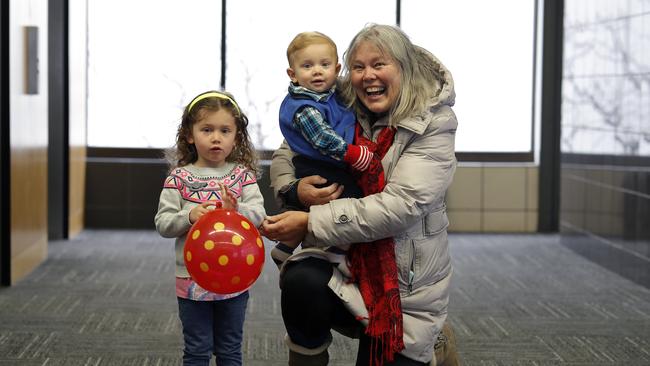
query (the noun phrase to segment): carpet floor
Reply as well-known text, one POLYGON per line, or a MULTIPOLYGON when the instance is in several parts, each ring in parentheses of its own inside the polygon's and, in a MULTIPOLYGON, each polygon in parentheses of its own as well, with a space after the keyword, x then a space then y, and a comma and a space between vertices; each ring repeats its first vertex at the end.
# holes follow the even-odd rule
MULTIPOLYGON (((560 243, 557 235, 493 235, 449 234, 454 270, 449 313, 449 318, 456 332, 460 357, 464 365, 650 365, 650 291, 576 254, 560 243)), ((49 242, 48 260, 15 286, 0 288, 0 366, 76 366, 124 365, 143 366, 181 365, 182 340, 173 280, 173 241, 161 238, 153 231, 87 230, 71 240, 49 242)), ((279 305, 280 293, 277 283, 278 271, 267 255, 264 271, 252 289, 247 311, 243 348, 245 365, 260 366, 287 365, 287 355, 279 305)), ((354 365, 357 342, 335 334, 330 351, 331 365, 354 365)))

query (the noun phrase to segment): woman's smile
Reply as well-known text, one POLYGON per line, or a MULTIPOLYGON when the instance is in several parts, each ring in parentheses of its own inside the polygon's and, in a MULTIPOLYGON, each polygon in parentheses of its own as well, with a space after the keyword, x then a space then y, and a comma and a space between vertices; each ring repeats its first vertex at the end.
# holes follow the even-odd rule
POLYGON ((384 93, 385 89, 384 87, 380 87, 374 86, 376 87, 370 87, 366 88, 366 93, 369 97, 370 96, 380 95, 384 93))

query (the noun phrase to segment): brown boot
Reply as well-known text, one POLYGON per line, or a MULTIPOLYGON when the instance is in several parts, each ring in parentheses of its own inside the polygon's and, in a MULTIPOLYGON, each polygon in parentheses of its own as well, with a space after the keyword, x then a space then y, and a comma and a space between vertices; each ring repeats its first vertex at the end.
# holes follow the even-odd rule
POLYGON ((315 348, 306 348, 292 342, 288 334, 285 337, 285 341, 289 349, 289 355, 288 366, 324 366, 328 365, 329 359, 328 348, 332 341, 331 333, 323 344, 315 348))
POLYGON ((312 355, 307 355, 301 354, 291 350, 289 351, 289 355, 288 366, 324 366, 328 365, 329 359, 329 354, 326 348, 324 351, 318 354, 312 355))
POLYGON ((456 339, 455 334, 448 321, 445 322, 442 330, 434 347, 435 350, 436 366, 460 366, 460 361, 458 357, 456 345, 456 339))

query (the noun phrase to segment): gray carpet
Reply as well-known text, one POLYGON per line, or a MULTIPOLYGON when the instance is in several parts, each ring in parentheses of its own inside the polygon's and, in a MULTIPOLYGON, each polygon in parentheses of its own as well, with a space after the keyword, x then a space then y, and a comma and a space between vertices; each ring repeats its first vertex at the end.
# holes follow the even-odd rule
MULTIPOLYGON (((459 351, 464 365, 650 365, 650 291, 584 259, 560 244, 557 236, 529 235, 486 235, 452 234, 450 238, 455 269, 449 315, 457 334, 459 351)), ((162 239, 153 231, 99 231, 87 230, 73 240, 50 242, 48 260, 16 286, 0 289, 0 365, 89 365, 180 365, 182 342, 173 285, 172 240, 162 239)), ((243 347, 246 365, 286 365, 287 353, 282 339, 284 332, 280 316, 276 268, 268 259, 264 272, 251 291, 243 347)), ((354 365, 355 341, 335 335, 330 365, 354 365)))

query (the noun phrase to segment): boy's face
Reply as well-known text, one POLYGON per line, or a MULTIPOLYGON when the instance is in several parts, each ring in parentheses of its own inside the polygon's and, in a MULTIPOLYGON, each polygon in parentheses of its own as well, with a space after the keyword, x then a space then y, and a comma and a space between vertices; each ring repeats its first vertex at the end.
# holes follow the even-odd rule
POLYGON ((313 44, 295 52, 292 58, 291 67, 287 68, 287 73, 292 82, 316 92, 327 92, 335 83, 341 66, 338 62, 335 52, 329 44, 313 44))

